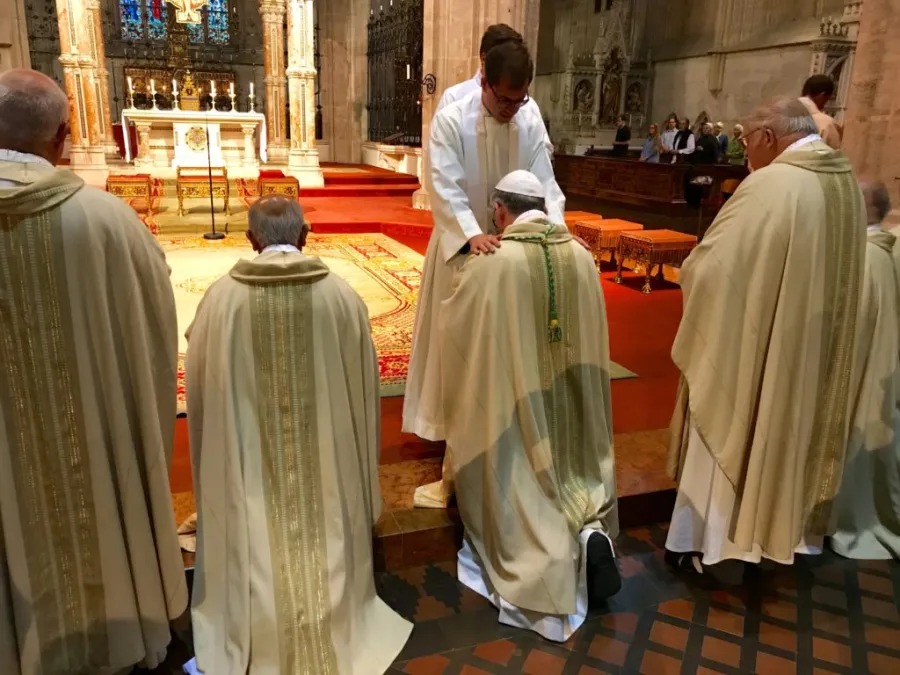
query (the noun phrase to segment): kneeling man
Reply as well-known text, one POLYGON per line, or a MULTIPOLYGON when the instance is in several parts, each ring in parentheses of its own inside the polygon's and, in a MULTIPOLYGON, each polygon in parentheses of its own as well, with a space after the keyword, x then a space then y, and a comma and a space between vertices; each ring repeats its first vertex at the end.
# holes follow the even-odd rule
POLYGON ((589 599, 600 602, 621 587, 610 538, 617 535, 618 524, 611 422, 608 335, 604 298, 592 256, 574 240, 565 227, 552 225, 546 214, 544 187, 533 174, 519 169, 499 181, 492 196, 493 220, 501 233, 501 245, 493 255, 471 255, 455 277, 453 294, 441 307, 441 357, 444 363, 443 394, 448 449, 454 470, 458 502, 466 533, 459 559, 459 580, 492 601, 500 610, 500 622, 534 630, 549 640, 566 641, 584 620, 589 599))
POLYGON ((259 257, 242 261, 208 290, 190 330, 187 369, 189 426, 198 512, 198 541, 192 616, 198 669, 210 675, 281 674, 298 672, 367 675, 385 672, 405 644, 412 627, 375 596, 371 530, 382 508, 377 469, 379 457, 379 373, 366 307, 360 297, 319 259, 301 254, 307 231, 298 202, 276 194, 261 199, 250 208, 248 238, 259 257))

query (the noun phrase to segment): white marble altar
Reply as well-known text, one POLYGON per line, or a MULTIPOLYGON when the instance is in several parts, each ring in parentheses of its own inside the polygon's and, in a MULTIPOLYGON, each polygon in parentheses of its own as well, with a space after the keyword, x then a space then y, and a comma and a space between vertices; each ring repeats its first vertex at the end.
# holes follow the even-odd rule
POLYGON ((133 121, 137 129, 138 148, 132 148, 125 133, 126 162, 134 161, 134 167, 157 177, 172 177, 177 166, 207 166, 205 139, 208 127, 210 142, 210 166, 227 166, 230 177, 255 177, 258 173, 260 161, 267 162, 266 121, 264 114, 253 112, 239 112, 125 109, 122 113, 123 128, 133 121), (201 132, 192 129, 202 130, 203 142, 198 142, 201 132))

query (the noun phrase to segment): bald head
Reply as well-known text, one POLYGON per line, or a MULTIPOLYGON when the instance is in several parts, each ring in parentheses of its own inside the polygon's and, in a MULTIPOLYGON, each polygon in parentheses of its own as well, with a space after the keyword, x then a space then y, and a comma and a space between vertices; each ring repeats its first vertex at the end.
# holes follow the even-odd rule
POLYGON ((782 97, 770 101, 758 107, 747 119, 744 126, 747 130, 745 134, 748 145, 747 152, 751 165, 755 170, 769 165, 794 142, 818 131, 815 123, 803 103, 797 98, 782 97))
POLYGON ((14 69, 0 74, 0 148, 39 155, 55 164, 59 161, 68 128, 68 101, 66 95, 52 79, 34 70, 14 69))
POLYGON ((254 249, 259 252, 270 246, 287 245, 303 248, 308 229, 304 221, 303 211, 298 201, 283 195, 271 194, 262 197, 250 207, 248 215, 249 225, 247 237, 254 249))

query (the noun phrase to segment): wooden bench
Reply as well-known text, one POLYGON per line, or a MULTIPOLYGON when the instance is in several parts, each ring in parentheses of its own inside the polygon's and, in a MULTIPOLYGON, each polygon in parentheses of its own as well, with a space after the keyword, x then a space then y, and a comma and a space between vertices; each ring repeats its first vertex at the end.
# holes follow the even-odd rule
POLYGON ((260 170, 258 180, 258 193, 260 197, 272 194, 277 194, 284 195, 299 200, 299 183, 298 179, 292 176, 285 176, 281 170, 260 170))
POLYGON ((226 167, 177 167, 177 173, 176 184, 179 216, 184 216, 183 202, 185 198, 202 198, 219 197, 224 200, 224 211, 226 215, 230 215, 229 200, 229 185, 226 167))
POLYGON ((108 192, 124 200, 132 206, 131 200, 140 199, 145 199, 147 206, 146 211, 148 215, 152 215, 152 189, 151 176, 147 174, 114 175, 110 174, 107 179, 106 187, 108 192))
POLYGON ((670 230, 665 229, 636 232, 623 232, 619 237, 617 253, 618 257, 618 264, 615 282, 622 283, 622 266, 626 258, 632 260, 645 269, 645 281, 642 292, 648 295, 651 291, 651 270, 654 265, 659 265, 658 276, 662 277, 662 265, 667 264, 679 268, 697 244, 697 237, 670 230))
POLYGON ((616 263, 616 256, 620 235, 623 233, 643 230, 643 225, 629 221, 617 219, 599 219, 601 220, 582 221, 576 222, 573 227, 573 233, 589 244, 596 263, 599 269, 602 254, 608 251, 611 255, 611 262, 616 263))

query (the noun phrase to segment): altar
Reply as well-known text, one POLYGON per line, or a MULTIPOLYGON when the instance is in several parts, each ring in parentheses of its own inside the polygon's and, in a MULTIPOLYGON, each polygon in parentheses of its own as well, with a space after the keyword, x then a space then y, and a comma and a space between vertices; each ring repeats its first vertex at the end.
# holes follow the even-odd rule
POLYGON ((144 110, 131 108, 123 110, 121 117, 123 129, 127 130, 129 123, 134 123, 137 131, 138 148, 131 147, 129 133, 125 133, 125 158, 127 162, 134 161, 135 168, 158 177, 174 177, 179 166, 199 166, 228 167, 230 177, 255 177, 258 173, 260 161, 267 162, 265 115, 255 112, 235 112, 184 110, 144 110))

